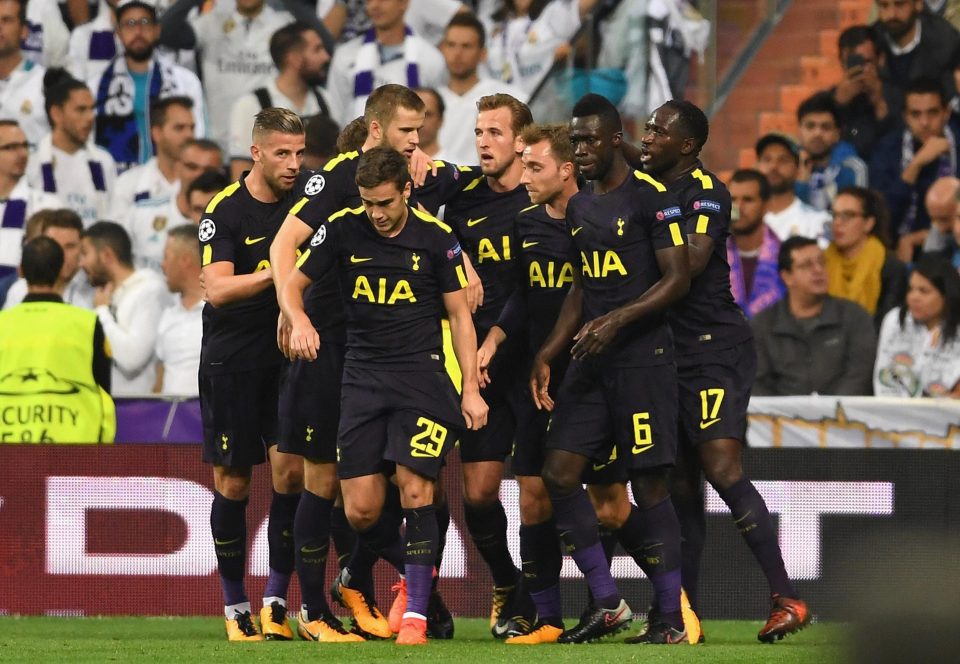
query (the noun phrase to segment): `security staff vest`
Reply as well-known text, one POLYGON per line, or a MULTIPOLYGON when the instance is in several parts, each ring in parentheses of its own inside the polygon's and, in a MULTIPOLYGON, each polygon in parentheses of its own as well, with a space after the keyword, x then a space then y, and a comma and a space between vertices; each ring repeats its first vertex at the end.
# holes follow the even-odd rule
POLYGON ((93 346, 96 314, 65 303, 38 301, 23 303, 0 313, 0 443, 112 443, 116 432, 115 407, 110 395, 96 384, 93 374, 93 346))

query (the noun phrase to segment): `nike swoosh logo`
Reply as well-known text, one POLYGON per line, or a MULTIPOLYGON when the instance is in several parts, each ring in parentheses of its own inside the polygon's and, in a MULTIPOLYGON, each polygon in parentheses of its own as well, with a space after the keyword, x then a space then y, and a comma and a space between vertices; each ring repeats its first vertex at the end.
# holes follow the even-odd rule
POLYGON ((422 540, 424 541, 411 542, 407 542, 406 546, 409 547, 414 546, 418 546, 430 543, 430 540, 422 540))
POLYGON ((361 263, 373 260, 372 258, 358 258, 354 255, 351 255, 350 259, 351 263, 361 263))
POLYGON ((485 216, 477 219, 468 219, 467 223, 467 227, 472 227, 482 222, 488 218, 489 217, 485 216))
POLYGON ((723 418, 716 418, 706 421, 701 421, 699 424, 701 430, 705 429, 720 421, 723 418))
POLYGON ((539 244, 540 243, 535 241, 533 242, 522 241, 522 248, 526 249, 535 246, 539 244))
POLYGON ((301 552, 304 554, 310 554, 322 551, 325 547, 310 547, 304 546, 306 547, 301 547, 301 552))
POLYGON ((593 464, 592 469, 593 467, 593 471, 599 471, 606 467, 609 463, 605 463, 601 464, 593 464))
POLYGON ((267 238, 265 236, 256 238, 252 238, 247 236, 244 241, 246 245, 253 245, 267 238))
POLYGON ((238 542, 241 538, 240 537, 230 540, 220 540, 215 538, 214 543, 219 546, 223 546, 231 544, 238 542))
POLYGON ((284 529, 282 532, 282 536, 285 537, 293 537, 293 532, 288 529, 284 529))
POLYGON ((577 227, 572 229, 571 231, 571 235, 574 236, 578 233, 583 229, 582 225, 581 227, 577 227))

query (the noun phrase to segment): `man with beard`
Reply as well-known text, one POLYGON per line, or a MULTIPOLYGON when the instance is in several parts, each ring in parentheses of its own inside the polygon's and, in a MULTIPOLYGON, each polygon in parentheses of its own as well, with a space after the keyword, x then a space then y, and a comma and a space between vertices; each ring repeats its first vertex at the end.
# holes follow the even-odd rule
POLYGON ((0 0, 0 119, 14 120, 19 124, 31 144, 36 145, 50 129, 42 106, 44 68, 24 58, 21 51, 21 45, 28 33, 28 26, 25 14, 27 0, 0 0))
POLYGON ((87 143, 94 125, 94 100, 89 88, 83 83, 74 79, 63 69, 54 68, 47 71, 45 78, 45 107, 53 129, 39 144, 29 172, 29 178, 32 185, 61 198, 70 208, 78 213, 86 226, 107 217, 111 194, 116 178, 116 166, 110 154, 98 146, 87 143))
POLYGON ((298 182, 304 148, 303 124, 297 115, 286 109, 267 108, 256 115, 251 151, 255 167, 216 196, 207 207, 198 229, 201 251, 202 276, 206 301, 200 371, 200 397, 204 434, 203 460, 213 466, 215 493, 211 513, 211 527, 223 593, 228 640, 292 639, 285 600, 294 566, 293 527, 303 481, 302 466, 298 458, 278 451, 278 392, 283 358, 274 343, 278 308, 269 258, 269 246, 302 183, 298 182), (268 531, 270 561, 261 614, 262 633, 255 625, 244 585, 247 545, 245 516, 249 493, 252 468, 270 458, 273 490, 268 531))
POLYGON ((800 166, 800 149, 790 138, 780 134, 767 134, 759 139, 755 147, 757 162, 756 168, 768 179, 771 194, 764 220, 781 241, 795 234, 816 239, 825 238, 831 219, 829 213, 817 210, 802 201, 796 194, 796 181, 800 166))
POLYGON ((249 139, 254 116, 260 109, 273 106, 291 109, 302 118, 319 114, 330 116, 330 111, 326 93, 320 86, 323 79, 323 69, 330 58, 317 31, 304 23, 293 23, 276 31, 270 39, 270 55, 279 72, 278 76, 259 88, 239 98, 234 105, 230 117, 230 141, 229 147, 231 174, 235 179, 252 165, 249 156, 249 139))
POLYGON ((192 101, 196 136, 204 136, 206 113, 201 85, 195 74, 184 68, 154 54, 160 36, 154 0, 121 0, 116 7, 117 35, 124 48, 123 54, 117 55, 101 75, 89 81, 89 87, 95 93, 96 105, 95 142, 110 152, 121 171, 146 162, 153 154, 150 127, 150 110, 153 104, 160 99, 173 96, 186 96, 192 101))
POLYGON ((819 92, 800 104, 797 113, 799 127, 798 136, 801 152, 802 174, 798 178, 796 188, 799 198, 819 210, 829 211, 838 191, 849 186, 867 187, 867 166, 857 155, 853 146, 840 138, 839 112, 830 92, 819 92))
MULTIPOLYGON (((723 183, 700 163, 699 154, 708 137, 709 125, 703 111, 688 101, 669 101, 656 110, 647 122, 641 145, 641 158, 645 171, 655 176, 677 195, 687 220, 691 281, 690 291, 671 312, 670 325, 674 334, 680 402, 680 444, 678 470, 673 477, 671 492, 683 529, 683 583, 694 610, 697 606, 699 564, 706 533, 700 470, 729 508, 732 517, 768 579, 773 605, 768 621, 758 634, 758 639, 768 643, 805 627, 810 617, 806 604, 799 598, 786 573, 777 538, 777 530, 761 495, 742 472, 741 457, 747 426, 747 406, 758 362, 751 329, 730 293, 730 267, 726 261, 731 208, 730 195, 723 183)), ((657 628, 656 618, 649 618, 651 632, 657 628)))
POLYGON ((885 57, 880 68, 880 74, 885 86, 890 86, 900 93, 889 111, 896 117, 902 109, 903 97, 907 84, 916 78, 927 77, 937 79, 951 97, 954 90, 953 73, 951 59, 960 41, 957 31, 943 18, 924 10, 924 0, 876 0, 877 20, 872 26, 881 37, 880 41, 885 57))

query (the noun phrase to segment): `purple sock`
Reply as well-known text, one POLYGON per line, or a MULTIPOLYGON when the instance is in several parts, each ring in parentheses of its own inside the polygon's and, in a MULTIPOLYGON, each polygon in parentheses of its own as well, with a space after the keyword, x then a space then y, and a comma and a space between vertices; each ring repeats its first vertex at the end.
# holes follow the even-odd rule
POLYGON ((270 568, 267 580, 263 594, 264 598, 271 597, 279 597, 285 599, 288 592, 291 574, 286 574, 270 568))
POLYGON ((246 534, 245 511, 248 500, 231 500, 214 491, 214 499, 211 508, 210 522, 213 536, 225 606, 243 603, 248 601, 244 586, 244 580, 246 549, 246 534))
POLYGON ((562 626, 562 609, 559 585, 560 572, 562 567, 562 554, 554 520, 550 519, 544 523, 520 526, 520 551, 524 582, 536 607, 538 620, 558 627, 562 626))
POLYGON ((772 593, 794 598, 798 596, 785 570, 776 530, 763 498, 749 480, 745 477, 727 489, 717 489, 718 493, 730 509, 734 522, 763 570, 772 593))
POLYGON ((411 613, 426 617, 430 597, 438 536, 438 527, 435 506, 430 505, 413 509, 403 509, 406 522, 406 535, 405 568, 407 592, 407 604, 405 613, 411 613))
POLYGON ((680 612, 681 568, 680 526, 672 501, 668 497, 653 506, 639 512, 639 523, 643 540, 643 556, 647 565, 646 570, 655 589, 657 602, 662 620, 674 628, 683 629, 683 624, 680 612))
POLYGON ((558 532, 568 554, 572 556, 578 567, 584 575, 597 607, 608 609, 616 608, 621 597, 612 576, 599 540, 596 514, 586 492, 580 487, 571 494, 564 496, 551 495, 558 532))
POLYGON ((558 627, 562 625, 562 603, 559 585, 554 585, 544 590, 536 592, 529 592, 537 610, 537 616, 538 622, 543 622, 558 627))

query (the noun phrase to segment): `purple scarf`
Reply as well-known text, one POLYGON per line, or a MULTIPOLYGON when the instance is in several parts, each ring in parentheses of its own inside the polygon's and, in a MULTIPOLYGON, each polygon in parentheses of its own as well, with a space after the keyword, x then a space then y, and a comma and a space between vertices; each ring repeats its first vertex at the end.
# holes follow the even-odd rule
POLYGON ((737 304, 742 308, 747 317, 751 318, 764 309, 779 301, 785 295, 785 288, 779 275, 778 260, 780 241, 769 227, 764 226, 764 237, 759 253, 751 290, 748 297, 740 255, 732 236, 727 239, 727 253, 730 270, 731 291, 737 304))

